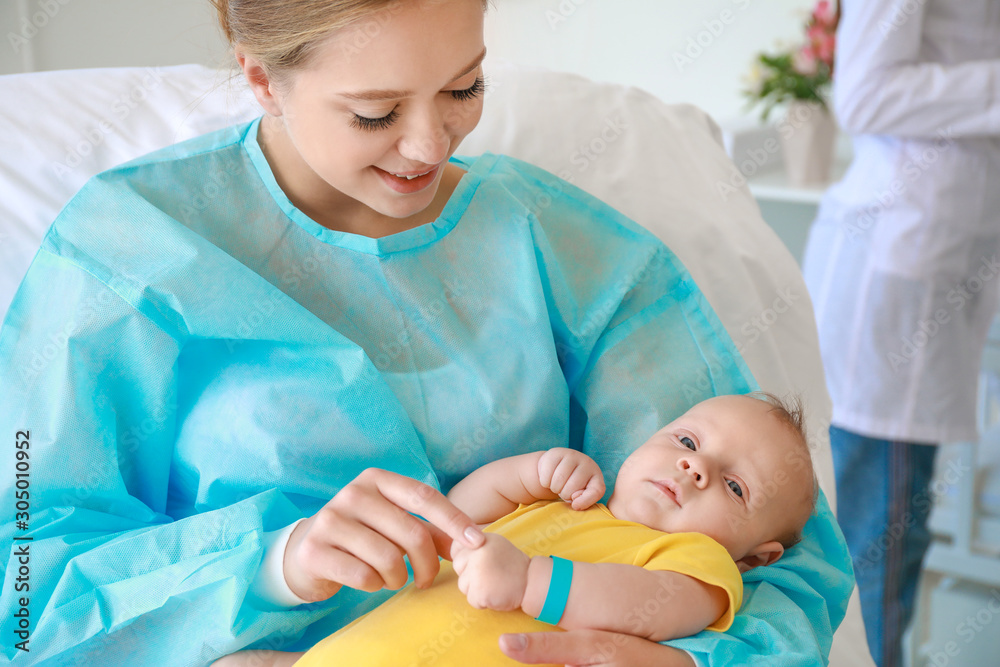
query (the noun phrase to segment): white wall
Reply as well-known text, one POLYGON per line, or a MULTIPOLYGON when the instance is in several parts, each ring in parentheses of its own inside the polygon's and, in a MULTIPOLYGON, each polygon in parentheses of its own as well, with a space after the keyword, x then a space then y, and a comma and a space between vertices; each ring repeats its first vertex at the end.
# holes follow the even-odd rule
MULTIPOLYGON (((648 89, 666 100, 697 103, 721 120, 742 114, 741 81, 756 50, 772 48, 776 39, 794 40, 812 0, 494 0, 495 7, 489 15, 487 41, 493 57, 578 72, 596 79, 623 82, 648 89)), ((227 61, 224 47, 209 0, 0 0, 0 74, 34 70, 131 65, 163 65, 197 62, 216 66, 227 61), (30 18, 30 28, 23 23, 22 12, 30 18)))
POLYGON ((718 118, 727 118, 743 112, 742 80, 756 51, 771 49, 778 38, 790 42, 799 38, 800 26, 813 3, 807 0, 497 0, 486 39, 492 54, 523 63, 533 63, 583 74, 595 79, 627 83, 647 89, 668 102, 694 102, 718 118))
POLYGON ((196 62, 217 66, 224 59, 224 44, 215 17, 215 13, 208 0, 0 0, 0 74, 25 71, 23 56, 27 47, 34 55, 34 71, 94 67, 169 65, 196 62), (30 18, 30 25, 26 26, 21 17, 23 12, 30 18))

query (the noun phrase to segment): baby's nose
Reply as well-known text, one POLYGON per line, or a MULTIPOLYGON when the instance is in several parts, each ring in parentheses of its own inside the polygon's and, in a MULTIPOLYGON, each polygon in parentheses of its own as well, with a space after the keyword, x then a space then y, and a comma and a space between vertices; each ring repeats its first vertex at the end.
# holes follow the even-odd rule
POLYGON ((697 487, 701 488, 707 480, 704 469, 695 462, 686 458, 680 460, 679 464, 682 470, 692 477, 697 487))

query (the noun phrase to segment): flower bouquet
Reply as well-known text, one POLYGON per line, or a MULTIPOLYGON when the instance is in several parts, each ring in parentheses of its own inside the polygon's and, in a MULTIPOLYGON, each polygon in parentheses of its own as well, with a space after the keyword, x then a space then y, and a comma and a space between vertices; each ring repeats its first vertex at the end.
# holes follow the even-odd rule
POLYGON ((744 92, 752 105, 763 104, 761 118, 765 121, 776 106, 781 105, 787 108, 785 117, 778 125, 787 175, 790 183, 795 186, 820 185, 828 181, 832 162, 836 125, 828 106, 829 91, 832 83, 837 26, 839 22, 839 10, 828 0, 819 0, 805 24, 805 41, 792 48, 775 54, 760 53, 755 59, 750 76, 749 86, 744 92))
POLYGON ((744 92, 752 105, 763 103, 762 119, 766 120, 775 106, 794 100, 815 102, 825 108, 833 74, 837 24, 839 19, 839 12, 829 0, 820 0, 812 12, 805 26, 805 42, 790 49, 774 54, 760 53, 754 62, 749 78, 749 86, 744 92))

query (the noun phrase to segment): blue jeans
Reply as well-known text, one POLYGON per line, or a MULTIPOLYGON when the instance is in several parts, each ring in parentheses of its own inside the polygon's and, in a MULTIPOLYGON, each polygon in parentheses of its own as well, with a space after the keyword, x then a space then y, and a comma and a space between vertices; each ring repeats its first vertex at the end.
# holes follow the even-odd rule
POLYGON ((930 542, 927 520, 932 502, 930 487, 937 447, 932 445, 882 440, 864 436, 832 426, 830 432, 836 479, 838 519, 852 557, 870 651, 878 667, 898 667, 902 665, 901 638, 913 614, 916 588, 923 558, 930 542))

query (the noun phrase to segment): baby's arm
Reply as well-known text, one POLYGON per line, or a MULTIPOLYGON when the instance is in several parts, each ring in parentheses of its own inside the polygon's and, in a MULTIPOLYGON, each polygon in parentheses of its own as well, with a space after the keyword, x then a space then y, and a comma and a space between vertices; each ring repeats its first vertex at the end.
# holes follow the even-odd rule
MULTIPOLYGON (((619 632, 659 641, 687 636, 705 629, 723 614, 730 601, 723 590, 683 574, 622 564, 574 562, 572 584, 565 612, 558 626, 568 629, 581 628, 619 632)), ((572 501, 574 509, 585 509, 601 498, 605 489, 599 466, 587 456, 575 450, 560 448, 502 459, 479 468, 454 486, 447 498, 479 523, 489 523, 515 510, 517 505, 559 497, 572 501)), ((452 554, 461 589, 474 607, 502 610, 520 609, 536 618, 541 611, 551 578, 552 560, 547 557, 529 558, 507 539, 488 532, 486 544, 472 551, 453 544, 452 554)))
MULTIPOLYGON (((638 566, 622 564, 574 562, 571 588, 564 613, 558 625, 565 629, 589 629, 613 631, 646 638, 656 642, 692 635, 705 629, 719 618, 729 606, 728 596, 722 589, 677 572, 645 569, 638 566)), ((552 559, 536 556, 530 562, 522 608, 525 613, 537 618, 541 612, 548 589, 552 570, 552 559)))
MULTIPOLYGON (((574 561, 569 595, 559 626, 565 629, 590 629, 623 633, 658 641, 688 636, 704 630, 724 613, 729 603, 727 594, 721 589, 677 572, 645 569, 639 566, 611 563, 591 563, 574 561)), ((519 608, 536 619, 542 610, 550 584, 553 560, 547 557, 530 558, 504 537, 488 532, 486 544, 475 550, 453 545, 452 555, 460 589, 474 607, 505 611, 519 608)))
POLYGON ((603 496, 605 487, 600 469, 590 457, 578 451, 566 448, 556 448, 545 451, 504 458, 482 466, 455 485, 446 497, 479 524, 488 524, 515 510, 519 504, 529 504, 535 501, 560 498, 572 503, 574 509, 581 510, 591 506, 603 496))

